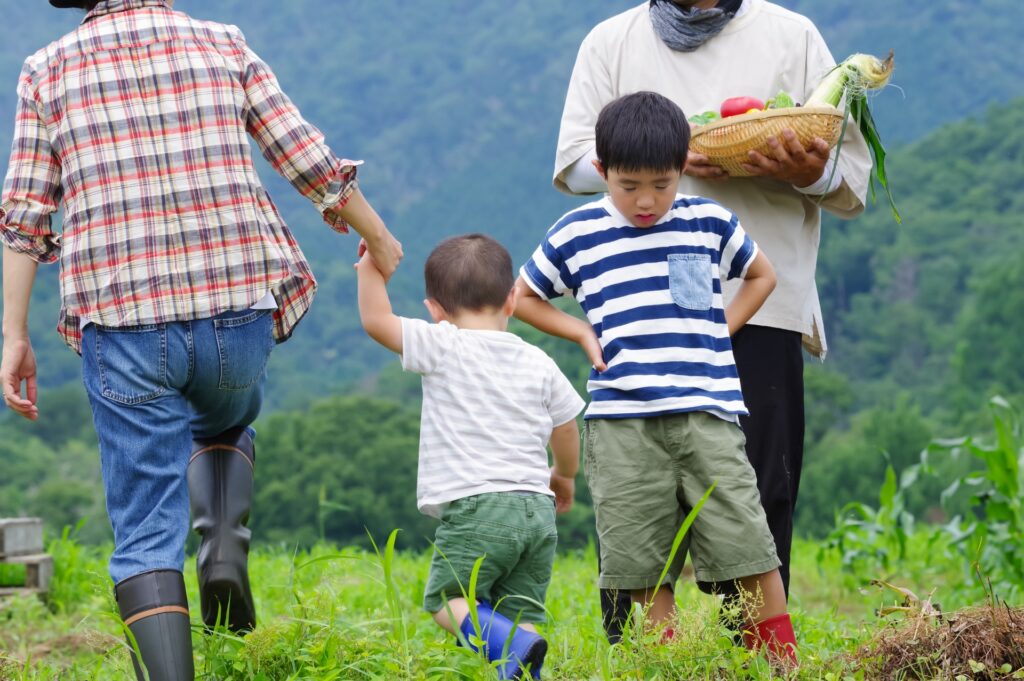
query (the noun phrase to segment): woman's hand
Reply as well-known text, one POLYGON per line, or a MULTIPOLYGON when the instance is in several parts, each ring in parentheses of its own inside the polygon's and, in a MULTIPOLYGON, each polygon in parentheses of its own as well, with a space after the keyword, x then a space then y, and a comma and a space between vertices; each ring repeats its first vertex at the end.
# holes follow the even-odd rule
POLYGON ((0 366, 0 387, 2 387, 4 401, 11 410, 25 418, 34 421, 38 419, 36 362, 30 340, 27 336, 16 338, 5 338, 3 347, 2 362, 0 366), (22 382, 25 382, 25 395, 22 397, 22 382))

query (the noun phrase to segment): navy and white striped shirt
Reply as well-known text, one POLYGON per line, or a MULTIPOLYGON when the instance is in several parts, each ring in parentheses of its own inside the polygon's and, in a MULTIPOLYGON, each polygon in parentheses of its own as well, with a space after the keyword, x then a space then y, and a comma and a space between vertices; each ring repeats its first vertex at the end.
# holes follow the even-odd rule
POLYGON ((744 277, 758 250, 733 213, 710 199, 678 195, 671 210, 650 228, 635 228, 606 197, 568 213, 551 228, 529 262, 520 269, 522 277, 540 297, 547 300, 571 291, 597 333, 608 369, 602 373, 592 371, 587 387, 592 399, 585 418, 631 418, 692 411, 708 411, 731 420, 746 413, 724 312, 721 279, 744 277))

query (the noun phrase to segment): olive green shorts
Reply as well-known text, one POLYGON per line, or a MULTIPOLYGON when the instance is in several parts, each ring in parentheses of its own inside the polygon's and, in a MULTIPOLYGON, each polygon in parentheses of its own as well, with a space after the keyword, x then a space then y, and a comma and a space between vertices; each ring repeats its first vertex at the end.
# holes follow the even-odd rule
POLYGON ((694 521, 662 583, 673 584, 679 576, 688 550, 691 556, 698 582, 715 583, 768 572, 780 565, 759 496, 755 474, 745 454, 745 438, 739 426, 706 412, 692 412, 643 418, 586 420, 585 472, 594 503, 601 562, 600 587, 610 589, 642 589, 655 587, 669 558, 674 539, 685 517, 713 483, 717 485, 694 521))
POLYGON ((490 603, 494 609, 513 620, 518 617, 521 622, 537 623, 545 621, 544 601, 550 581, 557 543, 553 497, 536 493, 500 492, 476 495, 454 501, 445 510, 435 536, 435 547, 424 597, 424 609, 432 613, 442 611, 446 600, 468 596, 470 580, 475 561, 481 556, 485 557, 479 570, 476 588, 476 600, 490 603))

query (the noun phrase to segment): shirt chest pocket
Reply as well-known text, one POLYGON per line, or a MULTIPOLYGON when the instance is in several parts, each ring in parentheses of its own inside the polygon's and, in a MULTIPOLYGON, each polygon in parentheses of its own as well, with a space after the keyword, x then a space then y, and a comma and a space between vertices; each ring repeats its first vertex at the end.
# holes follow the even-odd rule
POLYGON ((669 281, 671 294, 675 304, 684 309, 699 311, 706 311, 710 309, 713 297, 713 281, 711 265, 711 258, 709 254, 673 254, 668 256, 669 281))

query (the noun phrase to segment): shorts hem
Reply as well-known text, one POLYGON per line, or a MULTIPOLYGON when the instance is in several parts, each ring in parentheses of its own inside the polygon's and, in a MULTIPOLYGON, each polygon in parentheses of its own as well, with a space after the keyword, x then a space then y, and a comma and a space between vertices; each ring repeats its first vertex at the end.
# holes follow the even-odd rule
POLYGON ((630 590, 649 589, 659 586, 672 585, 679 577, 679 571, 670 570, 659 584, 660 571, 654 574, 638 575, 601 575, 598 580, 598 585, 600 589, 630 590))
POLYGON ((726 582, 769 572, 780 567, 781 562, 776 555, 763 560, 715 570, 705 569, 699 569, 695 570, 696 582, 707 583, 726 582))

